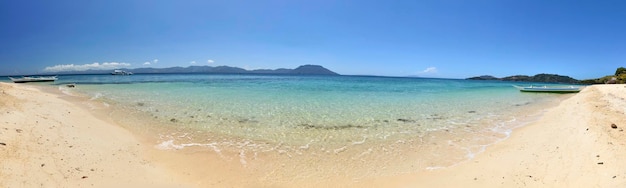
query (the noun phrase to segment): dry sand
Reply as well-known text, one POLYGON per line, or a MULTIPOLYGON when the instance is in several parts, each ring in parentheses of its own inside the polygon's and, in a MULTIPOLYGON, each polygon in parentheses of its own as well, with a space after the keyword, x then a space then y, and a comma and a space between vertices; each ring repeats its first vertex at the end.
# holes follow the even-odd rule
POLYGON ((171 177, 173 173, 149 161, 144 150, 149 147, 144 146, 129 132, 119 127, 103 121, 76 105, 61 99, 56 96, 26 85, 0 83, 0 144, 0 187, 12 188, 25 187, 190 187, 171 177))
MULTIPOLYGON (((268 187, 268 185, 248 183, 240 184, 237 180, 245 180, 247 175, 235 173, 239 167, 223 167, 207 158, 192 162, 188 159, 199 159, 196 155, 178 155, 155 150, 152 145, 140 142, 136 136, 111 122, 104 121, 78 105, 27 85, 0 83, 0 144, 0 178, 0 187, 214 187, 209 182, 215 182, 217 176, 226 181, 216 187, 268 187)), ((626 187, 626 130, 626 85, 599 85, 589 87, 551 109, 539 120, 531 124, 515 130, 510 138, 491 146, 473 159, 448 168, 390 177, 382 177, 354 182, 353 187, 626 187), (618 128, 611 128, 612 123, 618 128)), ((282 187, 310 187, 316 183, 305 185, 278 185, 282 187)))
POLYGON ((363 187, 626 187, 626 119, 626 85, 598 85, 588 87, 574 96, 565 100, 559 105, 549 110, 540 120, 524 127, 514 130, 510 138, 487 148, 485 152, 471 160, 449 168, 406 175, 398 177, 381 178, 371 181, 363 182, 363 187), (612 128, 612 124, 616 124, 617 128, 612 128))

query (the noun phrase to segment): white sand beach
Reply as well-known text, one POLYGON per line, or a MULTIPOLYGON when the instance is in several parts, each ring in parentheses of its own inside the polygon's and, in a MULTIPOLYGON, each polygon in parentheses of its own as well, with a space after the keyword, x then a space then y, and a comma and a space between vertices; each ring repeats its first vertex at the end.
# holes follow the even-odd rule
MULTIPOLYGON (((237 163, 219 165, 207 158, 192 162, 188 161, 200 158, 193 154, 171 154, 155 149, 152 145, 142 142, 140 137, 109 121, 103 120, 74 102, 65 100, 58 95, 42 91, 33 86, 5 83, 0 83, 0 152, 0 187, 210 187, 214 182, 224 180, 220 187, 308 187, 312 185, 333 185, 333 183, 293 185, 276 183, 260 184, 246 174, 237 173, 237 163), (237 180, 248 181, 243 184, 237 180)), ((626 160, 626 102, 626 85, 594 85, 586 88, 581 92, 548 110, 542 118, 526 126, 516 129, 509 138, 491 146, 471 160, 451 167, 391 177, 378 177, 357 181, 345 180, 338 185, 348 185, 352 187, 626 187, 626 160)))
POLYGON ((145 149, 149 147, 143 145, 129 132, 117 126, 99 119, 77 105, 61 99, 53 94, 45 93, 35 88, 23 85, 0 83, 0 144, 0 187, 189 187, 185 183, 181 183, 172 176, 175 172, 160 167, 148 159, 145 149))
POLYGON ((623 168, 626 164, 626 132, 626 85, 594 85, 587 88, 548 111, 541 119, 527 126, 514 130, 510 138, 487 148, 485 152, 479 155, 474 159, 449 168, 405 175, 400 177, 381 178, 370 182, 365 182, 361 186, 374 187, 553 187, 626 187, 626 172, 623 168), (618 128, 613 128, 613 124, 618 128))

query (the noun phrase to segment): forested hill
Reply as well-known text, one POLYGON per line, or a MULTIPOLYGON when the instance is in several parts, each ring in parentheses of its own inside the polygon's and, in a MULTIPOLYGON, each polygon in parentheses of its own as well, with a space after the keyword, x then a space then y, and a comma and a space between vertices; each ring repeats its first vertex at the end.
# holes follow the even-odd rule
POLYGON ((561 83, 576 84, 580 83, 580 81, 576 79, 572 78, 568 76, 564 76, 555 74, 538 74, 534 76, 520 75, 510 76, 502 78, 499 78, 487 75, 480 76, 468 78, 466 79, 471 80, 491 80, 512 81, 535 82, 556 83, 561 83))

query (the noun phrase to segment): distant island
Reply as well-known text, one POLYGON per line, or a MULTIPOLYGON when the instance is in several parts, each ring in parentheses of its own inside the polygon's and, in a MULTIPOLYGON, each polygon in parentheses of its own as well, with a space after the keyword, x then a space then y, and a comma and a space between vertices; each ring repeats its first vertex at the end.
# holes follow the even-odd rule
MULTIPOLYGON (((197 66, 181 67, 159 68, 147 68, 125 69, 119 69, 127 72, 131 72, 135 74, 157 74, 180 73, 202 73, 225 74, 274 74, 297 75, 340 75, 319 65, 303 65, 293 69, 288 69, 284 68, 276 69, 267 69, 247 70, 239 67, 221 66, 214 67, 210 66, 197 66)), ((87 70, 85 71, 74 71, 54 72, 57 74, 108 74, 114 71, 112 70, 87 70)))
POLYGON ((534 76, 520 75, 510 76, 502 78, 498 78, 493 76, 487 75, 480 76, 468 78, 466 79, 470 80, 494 80, 509 81, 532 82, 558 83, 577 84, 581 83, 580 82, 579 80, 572 78, 568 76, 564 76, 555 74, 538 74, 534 76))
POLYGON ((467 78, 469 80, 491 80, 512 81, 535 82, 559 83, 576 84, 626 84, 626 68, 622 67, 616 68, 615 74, 606 76, 599 78, 594 79, 578 80, 572 78, 567 76, 563 76, 554 74, 538 74, 534 76, 519 75, 500 78, 488 75, 479 76, 475 77, 467 78))

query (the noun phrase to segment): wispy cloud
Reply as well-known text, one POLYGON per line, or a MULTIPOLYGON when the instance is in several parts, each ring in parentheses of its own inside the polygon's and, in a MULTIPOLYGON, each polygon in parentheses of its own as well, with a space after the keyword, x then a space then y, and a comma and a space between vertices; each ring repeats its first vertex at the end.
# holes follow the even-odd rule
POLYGON ((44 69, 45 72, 51 72, 72 71, 76 71, 95 70, 104 70, 120 68, 125 67, 129 67, 132 65, 128 63, 111 62, 107 62, 101 63, 95 62, 91 64, 76 65, 74 64, 64 64, 51 66, 44 69))
POLYGON ((144 65, 148 65, 157 64, 159 60, 157 59, 155 59, 151 61, 147 61, 142 64, 144 65))
POLYGON ((196 61, 191 61, 190 63, 191 65, 195 65, 196 63, 196 61))
POLYGON ((417 72, 417 76, 430 76, 437 75, 438 71, 439 70, 435 67, 427 67, 427 68, 421 71, 417 72))
POLYGON ((436 67, 429 67, 424 70, 419 73, 425 74, 436 73, 438 72, 436 67))
POLYGON ((215 61, 210 59, 206 61, 208 62, 206 63, 211 64, 215 62, 215 61))

